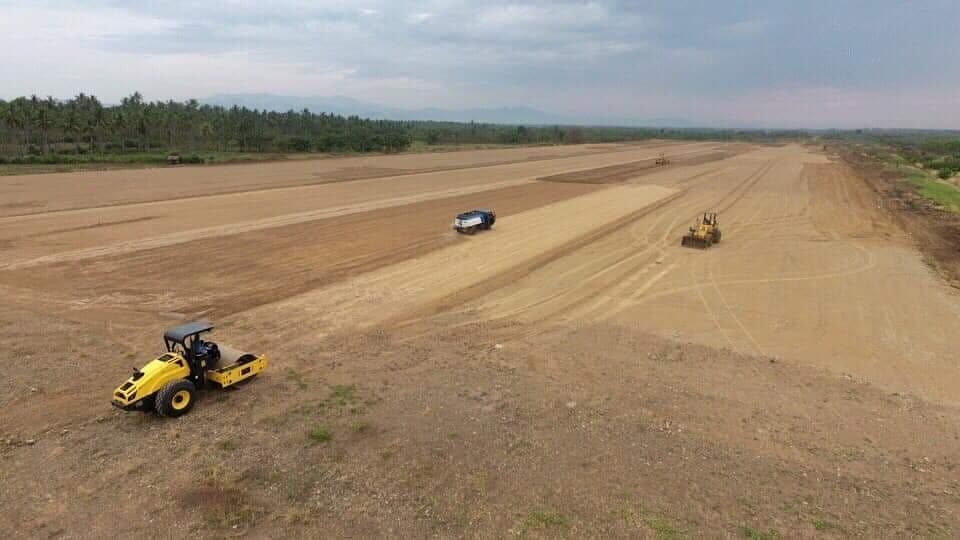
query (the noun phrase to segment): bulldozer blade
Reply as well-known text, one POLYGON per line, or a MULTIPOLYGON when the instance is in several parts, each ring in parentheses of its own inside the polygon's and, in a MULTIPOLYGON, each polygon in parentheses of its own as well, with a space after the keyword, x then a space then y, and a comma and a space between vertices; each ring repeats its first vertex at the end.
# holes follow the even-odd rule
POLYGON ((686 236, 682 238, 681 246, 699 249, 707 249, 707 244, 705 240, 701 240, 693 237, 686 236))

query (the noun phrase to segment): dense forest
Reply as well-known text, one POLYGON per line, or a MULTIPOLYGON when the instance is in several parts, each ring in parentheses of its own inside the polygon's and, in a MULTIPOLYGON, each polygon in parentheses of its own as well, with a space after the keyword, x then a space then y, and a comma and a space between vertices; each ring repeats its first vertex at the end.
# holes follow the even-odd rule
POLYGON ((308 110, 280 112, 202 105, 195 100, 186 101, 146 102, 138 92, 114 105, 105 105, 93 95, 80 94, 69 100, 43 99, 33 96, 0 101, 0 159, 7 163, 57 163, 89 160, 104 155, 130 157, 173 152, 184 154, 185 161, 201 160, 204 152, 395 152, 405 150, 416 140, 428 145, 441 144, 558 144, 650 138, 657 131, 623 128, 602 128, 509 126, 475 123, 375 120, 312 112, 308 110))
MULTIPOLYGON (((764 142, 806 139, 815 136, 843 138, 878 137, 860 130, 845 132, 774 131, 743 129, 681 129, 593 126, 532 126, 450 122, 374 120, 305 110, 281 112, 200 104, 197 100, 147 102, 138 92, 122 99, 119 104, 105 105, 97 97, 81 93, 67 101, 33 96, 0 101, 0 164, 52 164, 97 161, 162 161, 167 153, 180 153, 184 162, 204 162, 210 154, 322 152, 326 153, 395 152, 406 150, 413 144, 430 145, 505 144, 569 144, 644 140, 649 138, 734 140, 764 142)), ((923 152, 928 145, 956 144, 957 138, 943 140, 921 137, 907 142, 898 140, 902 147, 923 152)), ((957 154, 956 147, 929 153, 941 160, 957 154)), ((950 161, 944 168, 960 167, 960 162, 950 161)))
POLYGON ((401 151, 411 143, 408 127, 398 122, 291 111, 284 113, 200 105, 195 99, 184 102, 145 102, 139 92, 123 99, 119 105, 104 105, 94 96, 80 94, 69 100, 41 99, 35 96, 0 102, 0 155, 12 162, 56 162, 58 156, 163 152, 265 152, 269 151, 292 152, 314 151, 335 152, 401 151))

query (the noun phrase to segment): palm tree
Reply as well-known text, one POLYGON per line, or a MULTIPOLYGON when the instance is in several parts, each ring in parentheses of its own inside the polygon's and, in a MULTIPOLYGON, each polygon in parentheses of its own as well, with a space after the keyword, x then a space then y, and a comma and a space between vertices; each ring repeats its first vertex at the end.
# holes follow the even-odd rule
POLYGON ((12 132, 12 128, 10 119, 12 114, 12 110, 11 105, 6 102, 7 101, 0 100, 0 131, 0 155, 5 154, 6 140, 6 136, 8 131, 12 132))
POLYGON ((90 102, 92 110, 88 122, 88 132, 91 151, 96 150, 102 150, 97 143, 97 133, 103 133, 108 127, 108 120, 105 111, 96 98, 92 98, 90 102))
POLYGON ((23 107, 23 99, 21 98, 10 103, 10 113, 8 119, 10 125, 18 136, 17 138, 17 154, 23 155, 23 148, 24 134, 29 130, 29 123, 23 107))
POLYGON ((77 153, 79 153, 79 143, 76 138, 76 135, 80 133, 81 127, 77 111, 74 109, 69 112, 65 117, 62 123, 62 127, 65 133, 72 135, 77 153))
POLYGON ((209 139, 214 133, 214 129, 209 121, 204 121, 200 126, 200 134, 204 144, 204 148, 207 148, 209 139))
POLYGON ((148 118, 148 111, 138 111, 136 119, 136 130, 139 137, 138 144, 141 151, 149 150, 149 138, 148 140, 149 126, 150 122, 148 118))
POLYGON ((122 107, 117 110, 113 116, 113 127, 120 136, 120 152, 124 153, 126 149, 126 130, 128 126, 127 121, 127 116, 124 112, 122 107))

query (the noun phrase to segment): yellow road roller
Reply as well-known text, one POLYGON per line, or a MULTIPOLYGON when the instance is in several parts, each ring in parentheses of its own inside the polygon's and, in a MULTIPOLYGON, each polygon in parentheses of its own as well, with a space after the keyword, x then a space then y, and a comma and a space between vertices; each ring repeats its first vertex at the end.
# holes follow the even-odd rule
POLYGON ((190 411, 196 402, 198 390, 210 386, 224 388, 247 383, 267 367, 266 355, 257 355, 236 350, 202 339, 202 335, 213 330, 213 326, 206 322, 191 322, 167 330, 163 336, 167 352, 146 364, 142 369, 134 368, 131 376, 113 392, 112 405, 124 410, 156 411, 160 416, 177 417, 190 411))

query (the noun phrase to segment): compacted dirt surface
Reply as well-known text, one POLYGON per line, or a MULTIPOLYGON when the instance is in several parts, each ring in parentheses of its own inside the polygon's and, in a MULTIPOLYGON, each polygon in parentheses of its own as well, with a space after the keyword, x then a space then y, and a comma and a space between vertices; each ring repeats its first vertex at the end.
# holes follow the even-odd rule
POLYGON ((960 294, 925 263, 913 239, 854 170, 809 147, 657 142, 339 159, 274 164, 10 177, 0 180, 0 341, 4 346, 0 401, 0 530, 7 537, 540 537, 720 538, 955 537, 960 533, 960 363, 952 337, 960 333, 960 294), (113 410, 108 397, 130 372, 160 352, 163 329, 194 318, 214 321, 218 342, 269 355, 271 367, 256 380, 234 391, 204 391, 192 413, 175 420, 113 410), (723 241, 707 250, 680 248, 680 237, 703 211, 719 212, 723 241), (449 229, 456 212, 480 207, 498 212, 495 229, 464 237, 449 229), (655 166, 661 153, 672 163, 655 166))

